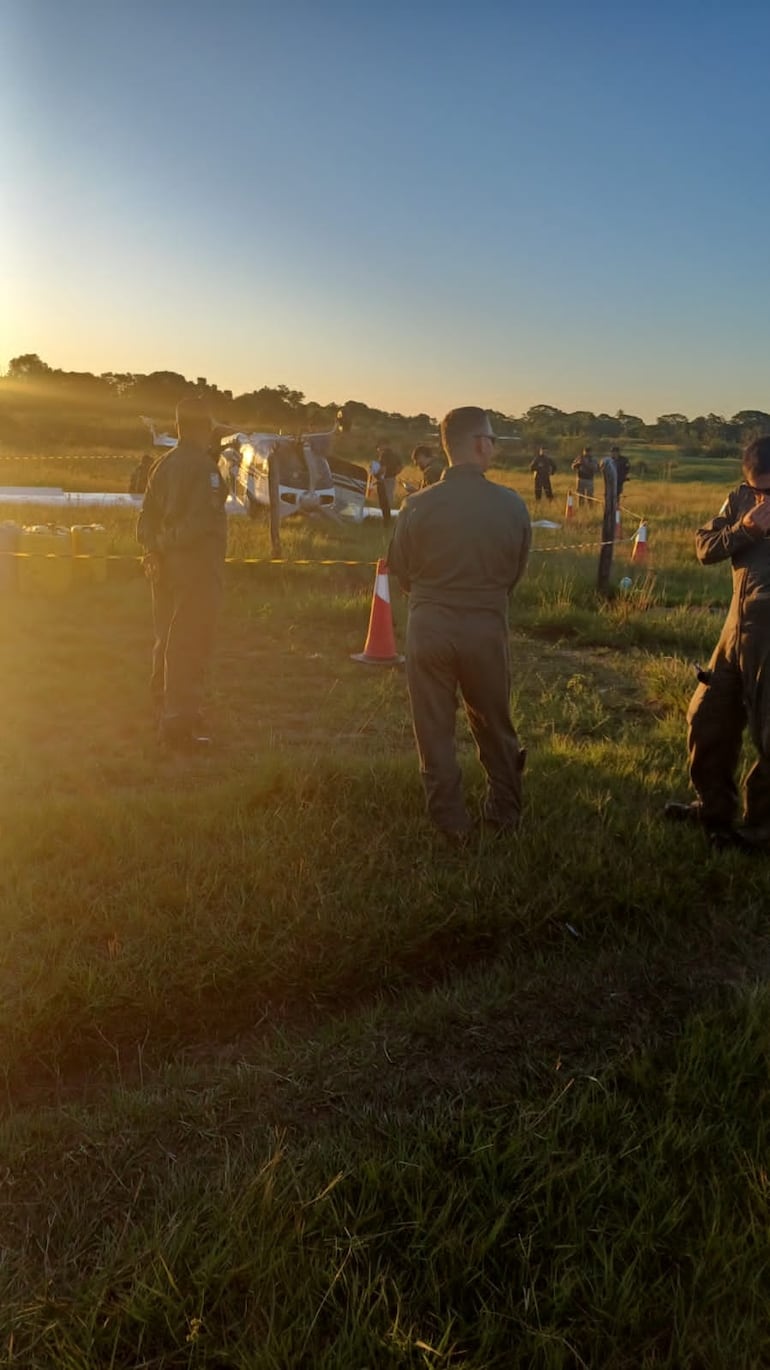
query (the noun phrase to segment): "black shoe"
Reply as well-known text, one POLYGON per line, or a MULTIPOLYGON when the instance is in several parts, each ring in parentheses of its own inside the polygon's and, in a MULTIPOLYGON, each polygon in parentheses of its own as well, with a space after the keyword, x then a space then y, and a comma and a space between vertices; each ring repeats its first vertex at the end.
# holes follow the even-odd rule
POLYGON ((698 802, 687 804, 675 802, 667 802, 664 807, 664 815, 667 820, 673 822, 690 824, 699 826, 703 824, 703 814, 702 805, 698 802))
POLYGON ((757 840, 750 830, 736 829, 726 825, 716 828, 712 828, 707 831, 707 837, 710 845, 718 850, 736 850, 748 856, 757 857, 770 854, 770 847, 765 840, 757 840))

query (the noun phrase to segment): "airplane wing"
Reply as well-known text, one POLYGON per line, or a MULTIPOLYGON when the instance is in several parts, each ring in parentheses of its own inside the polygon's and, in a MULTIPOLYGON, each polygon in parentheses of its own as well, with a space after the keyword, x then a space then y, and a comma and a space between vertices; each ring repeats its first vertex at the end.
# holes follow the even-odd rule
POLYGON ((146 416, 140 416, 141 421, 149 430, 152 436, 154 446, 168 448, 177 446, 177 439, 166 433, 158 433, 156 429, 155 421, 146 416))

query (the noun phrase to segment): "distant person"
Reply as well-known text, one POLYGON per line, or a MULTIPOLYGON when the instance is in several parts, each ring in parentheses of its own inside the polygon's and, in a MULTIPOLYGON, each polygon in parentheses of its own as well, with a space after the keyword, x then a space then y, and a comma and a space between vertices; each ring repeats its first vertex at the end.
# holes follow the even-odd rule
POLYGON ((687 712, 690 777, 698 799, 691 804, 669 803, 664 810, 669 820, 700 824, 712 845, 770 852, 770 435, 754 439, 744 450, 742 464, 744 482, 729 494, 717 516, 696 534, 696 555, 703 566, 732 560, 733 597, 720 637, 707 670, 698 672, 699 682, 687 712), (736 775, 740 760, 743 735, 746 724, 758 756, 745 781, 745 809, 742 826, 734 827, 739 805, 736 775))
POLYGON ((576 473, 577 483, 578 505, 591 502, 594 495, 594 479, 599 466, 593 456, 591 447, 583 447, 582 454, 572 462, 571 469, 576 473))
POLYGON ((134 494, 143 494, 146 490, 149 474, 153 464, 154 459, 150 454, 144 453, 140 462, 134 469, 131 474, 129 482, 129 493, 134 494))
POLYGON ((549 502, 554 499, 551 481, 551 476, 556 472, 556 464, 547 453, 545 447, 540 447, 537 455, 530 464, 530 471, 534 477, 534 495, 536 502, 540 502, 544 494, 549 502))
POLYGON ((390 520, 390 512, 395 506, 395 487, 397 478, 403 468, 403 463, 399 456, 388 445, 380 445, 377 449, 377 460, 379 465, 378 486, 378 495, 384 516, 386 506, 388 511, 388 523, 390 520))
POLYGON ((448 465, 443 453, 427 445, 419 445, 412 450, 411 461, 421 474, 421 482, 418 488, 425 489, 441 480, 448 465))
POLYGON ((455 751, 455 719, 459 689, 488 784, 483 817, 492 830, 511 833, 517 828, 521 814, 523 753, 511 720, 508 596, 525 571, 532 532, 525 504, 513 490, 487 481, 485 475, 494 454, 495 439, 487 412, 473 406, 452 410, 441 423, 441 440, 449 465, 440 482, 409 496, 403 505, 389 551, 389 565, 410 597, 407 637, 407 677, 414 728, 429 817, 451 846, 463 847, 474 829, 462 794, 462 778, 455 751))
POLYGON ((613 445, 610 452, 610 457, 615 467, 617 482, 617 497, 620 498, 624 486, 630 475, 630 463, 627 457, 621 453, 620 449, 617 445, 613 445))
POLYGON ((369 475, 367 485, 367 496, 375 493, 384 523, 387 527, 391 522, 391 509, 384 489, 382 467, 378 456, 374 457, 369 466, 369 475))
POLYGON ((177 410, 178 445, 164 453, 153 466, 137 527, 137 538, 145 549, 145 567, 151 581, 155 638, 153 652, 151 688, 159 715, 160 741, 178 750, 204 749, 211 741, 202 732, 201 715, 205 672, 210 660, 222 593, 227 536, 226 514, 227 484, 217 465, 220 443, 212 441, 212 420, 206 402, 192 398, 180 401, 177 410))
POLYGON ((222 449, 220 461, 224 460, 226 468, 230 494, 237 497, 238 477, 241 461, 240 444, 236 438, 230 442, 227 447, 222 449))

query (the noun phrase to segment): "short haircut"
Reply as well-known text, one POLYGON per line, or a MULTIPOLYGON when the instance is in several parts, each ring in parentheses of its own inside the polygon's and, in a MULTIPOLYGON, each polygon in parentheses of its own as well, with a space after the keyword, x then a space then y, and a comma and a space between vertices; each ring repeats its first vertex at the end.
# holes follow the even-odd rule
POLYGON ((411 457, 412 464, 418 465, 420 460, 434 457, 434 450, 429 445, 418 445, 412 450, 411 457))
POLYGON ((180 437, 185 436, 193 437, 208 433, 211 425, 211 410, 208 402, 196 396, 190 396, 179 401, 176 412, 177 426, 180 437))
POLYGON ((466 440, 478 434, 489 421, 487 411, 482 408, 474 406, 465 406, 451 410, 441 421, 440 429, 442 445, 448 456, 461 447, 466 440))
POLYGON ((744 450, 742 460, 742 468, 745 476, 752 477, 770 475, 770 435, 756 437, 748 443, 744 450))

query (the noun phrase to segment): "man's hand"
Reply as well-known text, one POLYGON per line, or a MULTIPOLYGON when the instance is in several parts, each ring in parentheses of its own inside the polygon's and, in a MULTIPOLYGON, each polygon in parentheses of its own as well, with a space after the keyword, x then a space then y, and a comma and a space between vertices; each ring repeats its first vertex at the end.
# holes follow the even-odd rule
POLYGON ((745 514, 741 521, 741 525, 754 536, 761 537, 770 530, 770 496, 759 499, 752 509, 745 514))
POLYGON ((159 579, 161 566, 160 556, 154 552, 149 552, 143 557, 142 564, 144 573, 148 580, 155 582, 159 579))

